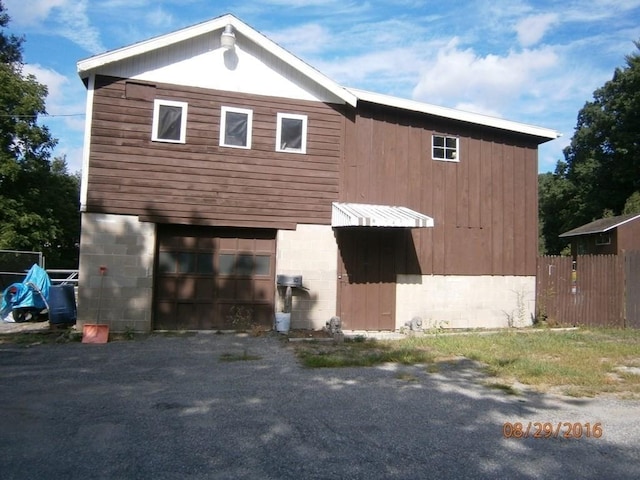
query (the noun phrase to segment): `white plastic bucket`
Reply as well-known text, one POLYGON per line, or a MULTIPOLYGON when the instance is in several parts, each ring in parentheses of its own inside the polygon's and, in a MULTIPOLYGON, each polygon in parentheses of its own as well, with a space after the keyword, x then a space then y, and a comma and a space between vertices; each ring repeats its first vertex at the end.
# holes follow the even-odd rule
POLYGON ((286 333, 289 331, 290 327, 291 313, 278 312, 275 314, 276 318, 276 331, 282 333, 286 333))

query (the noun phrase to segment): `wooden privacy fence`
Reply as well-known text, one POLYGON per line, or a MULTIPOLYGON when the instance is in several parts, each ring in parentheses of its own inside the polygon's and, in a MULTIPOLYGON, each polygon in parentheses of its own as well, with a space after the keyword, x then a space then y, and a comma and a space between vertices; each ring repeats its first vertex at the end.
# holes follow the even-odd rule
POLYGON ((544 319, 551 324, 640 328, 640 251, 631 251, 616 255, 590 255, 578 256, 575 263, 571 257, 551 256, 538 257, 536 284, 536 314, 538 319, 544 319))

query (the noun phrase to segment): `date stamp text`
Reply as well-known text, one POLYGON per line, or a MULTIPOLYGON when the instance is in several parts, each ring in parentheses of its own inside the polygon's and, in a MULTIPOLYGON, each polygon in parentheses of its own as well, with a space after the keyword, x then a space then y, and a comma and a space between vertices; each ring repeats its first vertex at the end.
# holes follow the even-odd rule
POLYGON ((513 438, 518 439, 531 438, 538 439, 561 438, 571 439, 588 438, 601 438, 603 435, 603 427, 600 423, 559 422, 528 422, 524 423, 520 422, 505 422, 502 429, 504 438, 513 438))

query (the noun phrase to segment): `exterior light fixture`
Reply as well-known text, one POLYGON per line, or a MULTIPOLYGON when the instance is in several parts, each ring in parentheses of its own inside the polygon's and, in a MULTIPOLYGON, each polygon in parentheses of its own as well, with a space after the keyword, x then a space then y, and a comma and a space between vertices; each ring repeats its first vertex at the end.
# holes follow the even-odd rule
POLYGON ((224 49, 228 50, 234 48, 236 40, 232 25, 228 24, 225 29, 221 35, 221 45, 224 49))

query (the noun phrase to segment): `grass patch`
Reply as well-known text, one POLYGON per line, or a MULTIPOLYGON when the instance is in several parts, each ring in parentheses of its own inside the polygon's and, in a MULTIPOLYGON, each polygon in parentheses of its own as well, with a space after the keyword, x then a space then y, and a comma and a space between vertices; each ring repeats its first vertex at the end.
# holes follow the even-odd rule
POLYGON ((419 380, 418 377, 408 372, 399 372, 394 376, 399 380, 400 380, 408 382, 416 382, 419 380))
POLYGON ((413 338, 406 341, 419 348, 429 347, 436 356, 462 356, 483 363, 486 373, 508 384, 515 380, 543 391, 552 390, 575 396, 592 396, 603 393, 629 393, 640 396, 640 375, 616 374, 616 367, 633 365, 640 360, 640 331, 635 330, 583 329, 560 332, 547 331, 524 333, 506 331, 490 335, 459 335, 413 338))
POLYGON ((47 344, 80 342, 82 338, 82 333, 70 329, 65 330, 47 331, 29 331, 0 334, 0 344, 9 344, 26 347, 47 344))
POLYGON ((343 343, 309 342, 302 342, 296 346, 296 352, 303 365, 310 368, 316 368, 329 367, 333 368, 342 367, 372 366, 390 362, 411 365, 419 363, 429 363, 434 361, 434 356, 426 348, 417 348, 413 346, 404 347, 395 342, 378 341, 374 339, 366 339, 361 336, 354 339, 345 339, 343 343))
POLYGON ((511 386, 515 381, 540 391, 549 391, 580 397, 609 393, 622 395, 628 398, 640 398, 640 375, 626 371, 619 367, 638 367, 640 363, 640 330, 582 329, 569 331, 542 331, 538 330, 526 332, 502 331, 488 335, 477 332, 464 335, 416 336, 397 341, 385 341, 359 338, 341 343, 306 342, 293 346, 303 365, 310 368, 333 367, 372 366, 388 362, 403 364, 426 364, 426 372, 439 372, 439 363, 453 357, 462 357, 479 362, 484 372, 492 377, 489 384, 508 393, 518 394, 511 386))
POLYGON ((489 383, 486 385, 490 388, 500 390, 509 395, 514 395, 516 396, 521 395, 521 392, 516 389, 511 385, 509 385, 502 383, 489 383))

